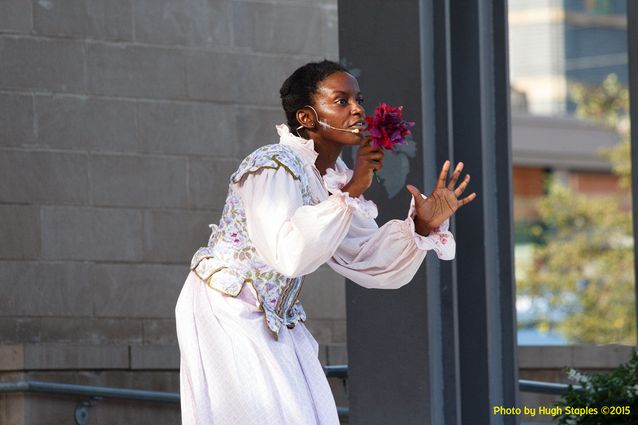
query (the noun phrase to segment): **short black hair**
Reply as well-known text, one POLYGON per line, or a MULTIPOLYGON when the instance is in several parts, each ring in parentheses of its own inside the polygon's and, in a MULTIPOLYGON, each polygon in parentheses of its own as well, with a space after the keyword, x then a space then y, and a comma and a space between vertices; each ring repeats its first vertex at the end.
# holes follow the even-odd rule
POLYGON ((293 132, 299 125, 295 115, 297 111, 307 105, 311 105, 311 97, 316 92, 318 84, 330 75, 336 72, 349 72, 345 67, 338 63, 324 59, 322 62, 311 62, 304 65, 295 70, 284 82, 280 90, 280 95, 288 126, 293 132))

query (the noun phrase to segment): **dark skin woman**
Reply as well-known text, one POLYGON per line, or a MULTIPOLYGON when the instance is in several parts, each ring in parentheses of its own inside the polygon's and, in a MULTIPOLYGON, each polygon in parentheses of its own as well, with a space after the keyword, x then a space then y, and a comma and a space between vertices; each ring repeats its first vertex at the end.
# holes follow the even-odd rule
MULTIPOLYGON (((361 129, 364 122, 365 114, 362 95, 355 77, 344 71, 336 71, 318 83, 316 90, 311 97, 312 104, 296 111, 296 119, 303 128, 304 136, 314 141, 315 149, 319 155, 314 165, 323 176, 328 168, 334 168, 336 160, 341 153, 344 146, 359 145, 354 166, 353 177, 342 190, 353 197, 357 197, 364 193, 372 184, 374 172, 382 170, 384 153, 383 149, 372 145, 370 137, 364 137, 361 132, 342 131, 335 129, 361 129), (330 126, 321 125, 320 120, 330 126)), ((464 164, 459 162, 448 182, 450 162, 444 161, 436 186, 427 198, 423 198, 419 189, 409 184, 405 187, 414 197, 416 206, 415 231, 424 237, 451 216, 460 208, 476 198, 476 193, 460 198, 470 181, 470 174, 466 175, 457 186, 464 164)))
POLYGON ((360 196, 371 186, 375 172, 383 168, 384 152, 365 136, 365 113, 357 80, 339 63, 324 61, 309 63, 297 69, 283 83, 279 93, 287 123, 275 126, 280 138, 279 143, 261 146, 247 156, 231 176, 226 201, 218 225, 212 225, 208 244, 196 251, 175 309, 177 334, 180 347, 180 385, 182 424, 187 425, 251 424, 279 425, 284 424, 339 425, 335 401, 318 357, 319 345, 304 324, 307 317, 300 300, 304 277, 325 265, 362 287, 374 289, 398 289, 410 283, 429 251, 442 260, 454 259, 456 245, 445 221, 462 206, 472 201, 476 194, 460 198, 469 181, 469 175, 461 179, 462 164, 458 165, 449 178, 450 163, 446 160, 434 191, 425 200, 416 186, 406 185, 415 200, 415 209, 404 219, 391 220, 379 227, 375 219, 378 213, 376 205, 360 196), (338 158, 344 146, 359 146, 353 171, 338 158))

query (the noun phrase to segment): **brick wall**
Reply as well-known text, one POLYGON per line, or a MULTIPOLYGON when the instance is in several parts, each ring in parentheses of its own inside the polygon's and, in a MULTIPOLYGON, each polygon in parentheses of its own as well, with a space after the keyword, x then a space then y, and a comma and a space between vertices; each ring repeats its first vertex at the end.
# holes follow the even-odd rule
MULTIPOLYGON (((175 348, 174 305, 186 275, 191 254, 208 239, 208 224, 218 220, 226 193, 228 177, 245 155, 260 145, 277 141, 274 124, 284 121, 277 92, 284 78, 299 66, 311 60, 338 58, 336 0, 313 1, 167 0, 5 0, 0 3, 0 299, 0 332, 3 344, 39 344, 43 350, 61 343, 83 345, 101 344, 126 346, 155 345, 175 348)), ((322 344, 322 360, 327 360, 330 345, 342 351, 345 340, 344 280, 324 268, 305 287, 304 301, 310 314, 309 324, 322 344)))

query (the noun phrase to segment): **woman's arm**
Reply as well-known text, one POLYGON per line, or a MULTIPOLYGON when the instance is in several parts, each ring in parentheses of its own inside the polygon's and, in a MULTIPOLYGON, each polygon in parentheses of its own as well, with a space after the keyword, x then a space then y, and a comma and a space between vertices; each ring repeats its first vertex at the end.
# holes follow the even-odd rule
POLYGON ((303 205, 300 183, 282 167, 275 170, 266 168, 246 176, 239 184, 238 190, 243 201, 245 210, 248 234, 259 255, 275 270, 287 276, 293 277, 305 275, 315 270, 332 256, 347 234, 358 201, 343 193, 331 195, 328 199, 313 206, 303 205))
POLYGON ((453 235, 448 231, 449 219, 425 237, 415 233, 414 216, 414 202, 412 202, 408 217, 404 220, 390 220, 379 229, 374 221, 355 213, 350 230, 328 263, 334 270, 358 284, 367 288, 396 289, 410 282, 425 258, 427 251, 433 250, 441 260, 452 260, 455 255, 455 243, 453 235))
MULTIPOLYGON (((413 196, 408 216, 405 220, 391 220, 379 229, 373 220, 355 213, 349 232, 328 263, 336 271, 364 287, 373 288, 396 289, 410 282, 425 257, 427 250, 433 250, 441 260, 452 260, 455 255, 455 243, 453 235, 449 231, 449 218, 462 206, 470 202, 477 196, 473 193, 462 199, 458 199, 469 183, 469 175, 455 188, 463 167, 462 162, 457 166, 447 185, 447 176, 451 165, 447 160, 443 166, 434 190, 429 198, 424 196, 412 185, 406 186, 413 196)), ((337 182, 335 177, 330 181, 337 182)))

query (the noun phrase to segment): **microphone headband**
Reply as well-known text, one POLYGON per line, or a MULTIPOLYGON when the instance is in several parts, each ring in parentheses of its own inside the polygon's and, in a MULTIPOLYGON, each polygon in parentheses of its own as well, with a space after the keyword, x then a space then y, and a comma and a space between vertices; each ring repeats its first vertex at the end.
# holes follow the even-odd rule
MULTIPOLYGON (((317 122, 322 126, 330 128, 334 130, 343 131, 352 133, 357 134, 359 133, 359 129, 345 129, 334 127, 329 124, 326 122, 320 120, 317 112, 313 106, 309 105, 305 105, 305 107, 310 107, 308 108, 312 109, 316 116, 317 122)), ((295 129, 299 135, 298 130, 303 129, 303 125, 301 125, 295 129)))

